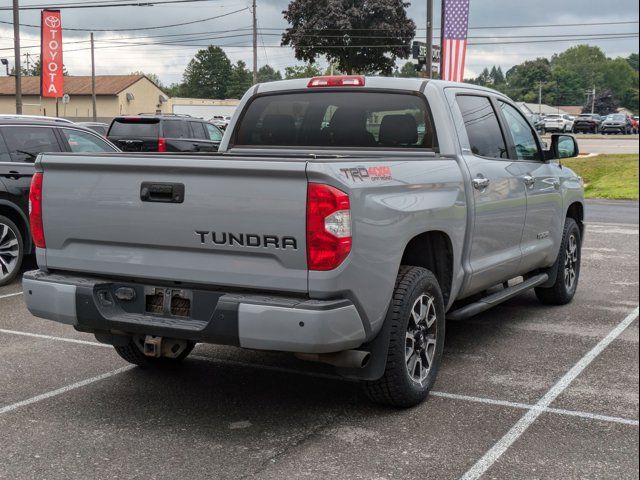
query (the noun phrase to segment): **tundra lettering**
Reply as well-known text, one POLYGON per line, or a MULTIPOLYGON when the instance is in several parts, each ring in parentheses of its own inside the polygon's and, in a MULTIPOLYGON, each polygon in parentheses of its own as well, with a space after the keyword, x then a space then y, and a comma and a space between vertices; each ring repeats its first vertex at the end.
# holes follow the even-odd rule
POLYGON ((294 250, 298 250, 297 241, 294 237, 287 236, 265 235, 242 233, 239 234, 235 233, 208 231, 194 231, 199 238, 202 245, 208 244, 209 242, 215 245, 243 246, 248 247, 261 247, 266 248, 271 246, 277 249, 285 249, 289 248, 294 250))

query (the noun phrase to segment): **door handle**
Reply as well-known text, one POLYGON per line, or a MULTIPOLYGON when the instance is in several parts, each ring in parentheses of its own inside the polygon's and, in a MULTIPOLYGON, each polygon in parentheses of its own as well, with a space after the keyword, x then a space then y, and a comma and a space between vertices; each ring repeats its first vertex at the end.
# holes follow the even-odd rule
POLYGON ((523 180, 524 184, 528 187, 533 187, 536 181, 534 177, 529 175, 525 175, 523 178, 523 180))
POLYGON ((490 179, 482 177, 477 177, 472 180, 472 184, 475 189, 481 191, 486 189, 490 183, 490 179))

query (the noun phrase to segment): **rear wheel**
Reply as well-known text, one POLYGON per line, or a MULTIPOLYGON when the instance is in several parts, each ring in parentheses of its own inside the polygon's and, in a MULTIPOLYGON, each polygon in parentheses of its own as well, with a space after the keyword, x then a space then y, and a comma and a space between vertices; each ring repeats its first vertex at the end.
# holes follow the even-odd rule
POLYGON ((0 286, 7 285, 13 281, 20 271, 24 254, 24 244, 21 232, 15 224, 8 218, 0 215, 0 286))
POLYGON ((144 354, 144 342, 145 336, 137 336, 131 338, 130 342, 124 346, 113 345, 115 350, 119 356, 128 362, 146 368, 162 368, 171 366, 177 364, 186 358, 195 347, 195 342, 186 342, 170 356, 151 357, 144 354))
POLYGON ((556 279, 555 283, 549 288, 535 288, 536 297, 544 304, 557 305, 564 305, 571 302, 576 292, 579 279, 581 262, 581 235, 580 230, 575 220, 571 218, 567 218, 565 223, 561 248, 555 263, 552 269, 555 269, 556 279))
POLYGON ((363 382, 365 393, 373 402, 398 407, 410 407, 418 404, 426 398, 435 380, 441 363, 444 344, 445 324, 444 302, 438 281, 430 271, 420 267, 402 266, 397 279, 392 302, 386 321, 390 322, 390 338, 384 375, 379 380, 363 382))

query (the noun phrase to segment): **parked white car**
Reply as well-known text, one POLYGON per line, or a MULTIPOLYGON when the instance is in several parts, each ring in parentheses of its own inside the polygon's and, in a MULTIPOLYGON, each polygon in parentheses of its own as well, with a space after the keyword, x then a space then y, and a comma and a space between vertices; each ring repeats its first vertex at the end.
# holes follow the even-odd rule
POLYGON ((564 114, 550 114, 545 117, 545 130, 548 132, 571 132, 573 129, 574 118, 568 115, 564 114))

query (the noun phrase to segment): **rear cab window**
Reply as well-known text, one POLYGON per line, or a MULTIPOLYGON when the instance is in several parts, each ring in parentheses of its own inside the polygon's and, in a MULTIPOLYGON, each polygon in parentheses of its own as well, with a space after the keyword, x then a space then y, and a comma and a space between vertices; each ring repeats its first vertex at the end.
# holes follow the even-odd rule
POLYGON ((362 91, 314 91, 258 96, 246 107, 233 141, 236 146, 263 146, 286 147, 290 146, 328 148, 414 148, 435 149, 438 145, 426 100, 416 94, 362 91))
POLYGON ((144 138, 159 138, 159 119, 155 118, 144 118, 136 117, 134 118, 117 118, 113 121, 109 130, 108 136, 121 137, 144 138))

